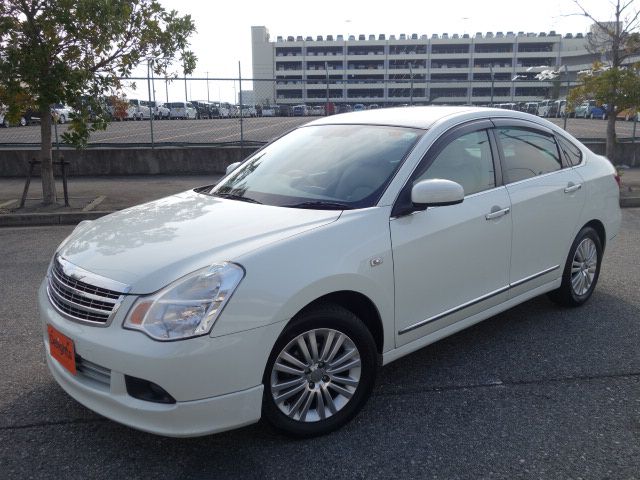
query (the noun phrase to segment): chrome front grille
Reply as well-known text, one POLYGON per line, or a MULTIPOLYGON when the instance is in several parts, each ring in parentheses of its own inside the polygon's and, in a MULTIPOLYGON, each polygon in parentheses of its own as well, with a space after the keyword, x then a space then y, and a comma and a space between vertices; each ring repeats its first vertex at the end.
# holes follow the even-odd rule
POLYGON ((47 290, 50 301, 60 312, 75 320, 96 324, 106 325, 117 309, 128 289, 126 285, 105 278, 86 271, 57 256, 55 257, 49 272, 47 290))

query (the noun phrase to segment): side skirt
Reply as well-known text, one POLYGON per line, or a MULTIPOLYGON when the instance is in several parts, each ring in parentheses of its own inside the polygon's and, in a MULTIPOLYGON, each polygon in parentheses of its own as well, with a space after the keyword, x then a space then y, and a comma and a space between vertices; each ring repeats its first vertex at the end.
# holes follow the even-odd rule
POLYGON ((530 299, 558 288, 561 284, 563 278, 558 279, 535 288, 505 302, 478 313, 456 323, 443 328, 431 334, 413 341, 398 348, 388 351, 383 354, 382 363, 384 365, 388 364, 404 356, 424 347, 458 332, 484 320, 498 314, 530 299))

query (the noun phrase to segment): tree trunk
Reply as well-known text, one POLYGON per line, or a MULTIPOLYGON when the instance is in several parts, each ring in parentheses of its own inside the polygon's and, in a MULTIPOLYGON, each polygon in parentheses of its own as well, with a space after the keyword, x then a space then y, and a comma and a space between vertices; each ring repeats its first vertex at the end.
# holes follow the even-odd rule
POLYGON ((613 108, 610 106, 607 110, 608 119, 607 117, 606 141, 606 156, 611 162, 615 164, 616 162, 615 153, 616 155, 616 132, 615 128, 616 124, 616 114, 613 108))
POLYGON ((57 202, 57 200, 52 158, 52 153, 51 114, 48 108, 39 112, 40 116, 41 134, 41 153, 40 157, 41 165, 41 172, 43 196, 43 202, 46 206, 57 202))

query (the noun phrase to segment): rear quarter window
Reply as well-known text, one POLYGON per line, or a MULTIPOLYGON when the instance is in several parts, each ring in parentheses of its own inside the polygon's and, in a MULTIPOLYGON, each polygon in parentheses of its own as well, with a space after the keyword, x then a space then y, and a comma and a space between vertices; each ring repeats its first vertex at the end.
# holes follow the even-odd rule
POLYGON ((582 153, 580 149, 574 144, 568 140, 562 137, 558 136, 557 138, 558 144, 563 153, 565 160, 568 162, 569 166, 574 166, 579 165, 582 161, 582 153))

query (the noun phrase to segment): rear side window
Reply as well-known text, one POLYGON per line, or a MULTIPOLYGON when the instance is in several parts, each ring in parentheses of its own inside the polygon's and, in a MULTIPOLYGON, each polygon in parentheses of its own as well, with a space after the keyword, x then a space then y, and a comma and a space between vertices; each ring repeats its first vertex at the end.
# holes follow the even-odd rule
POLYGON ((568 140, 562 137, 557 137, 559 146, 563 153, 565 158, 569 165, 574 166, 579 165, 582 161, 582 153, 580 149, 575 145, 568 140))
POLYGON ((502 147, 504 160, 503 169, 503 177, 504 183, 512 183, 556 171, 562 168, 558 147, 553 136, 542 132, 524 128, 510 127, 498 127, 496 131, 502 147))

